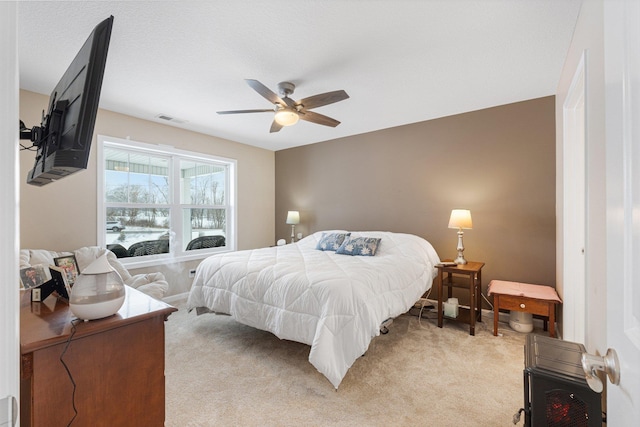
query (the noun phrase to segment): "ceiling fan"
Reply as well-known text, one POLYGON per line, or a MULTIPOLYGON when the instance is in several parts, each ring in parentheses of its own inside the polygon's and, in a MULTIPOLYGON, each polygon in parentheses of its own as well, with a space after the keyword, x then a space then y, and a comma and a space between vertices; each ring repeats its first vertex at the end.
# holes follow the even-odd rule
POLYGON ((257 80, 251 79, 245 79, 248 85, 265 98, 276 106, 274 109, 262 109, 219 111, 218 114, 236 114, 266 112, 275 112, 274 117, 270 130, 271 133, 277 132, 285 126, 289 126, 297 123, 299 119, 326 126, 335 127, 341 122, 327 116, 309 110, 344 100, 350 97, 344 90, 339 90, 315 95, 295 101, 288 96, 294 93, 295 85, 290 82, 281 82, 277 84, 279 96, 257 80))

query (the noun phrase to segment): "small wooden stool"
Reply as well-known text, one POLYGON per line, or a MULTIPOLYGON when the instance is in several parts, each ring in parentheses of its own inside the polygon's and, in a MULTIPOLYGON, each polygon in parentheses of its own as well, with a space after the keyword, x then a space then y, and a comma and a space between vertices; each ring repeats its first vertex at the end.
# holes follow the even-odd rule
POLYGON ((526 312, 546 317, 549 324, 549 333, 551 337, 555 337, 555 305, 562 302, 555 289, 550 286, 529 284, 514 282, 496 280, 492 280, 489 285, 488 290, 488 296, 493 294, 494 308, 494 336, 497 336, 498 326, 499 310, 502 309, 526 312))

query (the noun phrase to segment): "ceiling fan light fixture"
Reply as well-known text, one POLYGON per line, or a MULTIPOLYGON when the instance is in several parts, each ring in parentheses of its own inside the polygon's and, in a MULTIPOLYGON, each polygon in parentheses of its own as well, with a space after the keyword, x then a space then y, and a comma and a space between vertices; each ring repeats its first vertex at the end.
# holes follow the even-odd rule
POLYGON ((338 126, 340 122, 330 117, 309 110, 342 101, 350 97, 344 90, 338 90, 314 95, 295 101, 289 97, 293 92, 295 88, 294 84, 290 82, 280 82, 278 85, 279 96, 257 80, 251 79, 245 79, 248 85, 264 98, 273 104, 275 108, 269 109, 253 109, 222 111, 217 111, 218 114, 264 113, 269 112, 274 113, 274 118, 269 131, 271 133, 280 131, 283 127, 295 125, 301 118, 305 121, 325 126, 334 127, 338 126))
POLYGON ((299 116, 297 112, 293 110, 289 109, 279 109, 275 114, 274 120, 281 126, 290 126, 296 124, 299 120, 299 116))

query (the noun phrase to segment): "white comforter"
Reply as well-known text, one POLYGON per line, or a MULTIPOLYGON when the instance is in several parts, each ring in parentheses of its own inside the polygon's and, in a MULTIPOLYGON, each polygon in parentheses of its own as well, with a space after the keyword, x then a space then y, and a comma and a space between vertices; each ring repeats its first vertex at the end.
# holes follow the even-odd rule
POLYGON ((205 307, 214 312, 229 314, 241 323, 271 332, 280 338, 304 343, 311 346, 309 362, 337 388, 351 365, 366 351, 372 338, 379 335, 381 322, 406 312, 431 286, 439 258, 432 245, 422 238, 413 235, 384 232, 352 232, 352 236, 381 237, 381 243, 375 256, 349 256, 314 249, 323 232, 318 232, 291 245, 219 254, 207 258, 199 265, 188 300, 188 309, 205 307))

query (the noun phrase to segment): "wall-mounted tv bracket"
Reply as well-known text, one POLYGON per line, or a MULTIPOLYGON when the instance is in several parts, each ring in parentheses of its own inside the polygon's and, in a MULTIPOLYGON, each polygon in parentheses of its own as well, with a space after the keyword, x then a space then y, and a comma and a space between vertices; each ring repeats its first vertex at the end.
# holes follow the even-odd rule
POLYGON ((57 101, 54 94, 54 99, 51 104, 49 112, 46 116, 43 109, 42 116, 41 125, 28 129, 22 120, 19 121, 20 140, 29 140, 33 143, 31 147, 25 147, 28 149, 41 146, 46 139, 53 138, 52 142, 57 144, 57 137, 61 131, 62 120, 68 104, 68 100, 57 101))
MULTIPOLYGON (((37 150, 36 159, 36 163, 42 158, 46 158, 49 152, 53 147, 54 151, 58 148, 62 127, 65 112, 69 103, 67 100, 57 101, 55 95, 50 107, 49 114, 45 115, 43 109, 41 125, 28 129, 22 120, 20 120, 20 139, 29 139, 32 143, 31 147, 26 147, 21 144, 22 150, 31 150, 35 146, 37 150)), ((43 160, 42 165, 44 171, 45 162, 43 160)))

